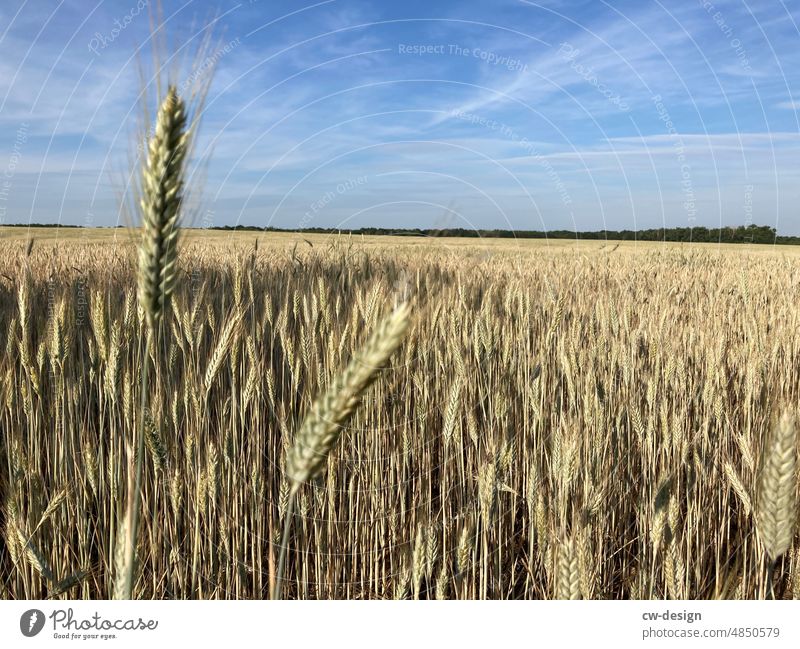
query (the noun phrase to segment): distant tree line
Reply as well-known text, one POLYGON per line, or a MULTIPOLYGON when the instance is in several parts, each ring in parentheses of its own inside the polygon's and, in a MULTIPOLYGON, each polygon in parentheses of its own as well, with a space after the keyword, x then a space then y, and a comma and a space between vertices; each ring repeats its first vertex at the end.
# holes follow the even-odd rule
POLYGON ((298 230, 238 225, 239 226, 220 226, 212 229, 235 231, 266 231, 335 234, 351 234, 426 237, 510 238, 521 239, 562 239, 684 242, 778 244, 800 245, 800 236, 788 236, 778 235, 775 227, 754 225, 716 228, 697 227, 691 228, 664 228, 640 230, 609 230, 577 232, 568 230, 553 230, 549 231, 451 228, 443 229, 399 229, 377 228, 344 229, 315 227, 298 230))
POLYGON ((77 225, 61 224, 35 223, 2 223, 0 227, 37 228, 77 228, 84 227, 77 225))
MULTIPOLYGON (((305 233, 375 235, 422 237, 510 238, 521 239, 560 239, 642 241, 771 244, 800 245, 800 236, 778 235, 775 227, 752 225, 716 228, 696 227, 663 228, 639 230, 607 230, 578 232, 567 230, 553 230, 549 231, 451 228, 441 229, 405 229, 371 228, 347 229, 314 227, 295 230, 271 227, 263 227, 244 225, 211 227, 212 230, 235 231, 294 232, 305 233)), ((52 228, 74 228, 83 226, 33 223, 29 224, 2 224, 11 227, 52 228)))

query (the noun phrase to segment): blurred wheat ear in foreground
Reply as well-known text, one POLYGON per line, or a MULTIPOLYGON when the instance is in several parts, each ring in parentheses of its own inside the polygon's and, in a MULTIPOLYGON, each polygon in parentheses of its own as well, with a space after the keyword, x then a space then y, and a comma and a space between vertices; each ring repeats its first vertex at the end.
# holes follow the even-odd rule
POLYGON ((757 529, 767 555, 770 561, 774 562, 789 550, 793 538, 797 515, 797 487, 796 480, 797 430, 796 417, 793 412, 785 411, 781 415, 774 428, 764 451, 757 505, 757 529))
POLYGON ((186 108, 175 87, 170 86, 157 114, 155 133, 149 143, 147 162, 142 173, 142 194, 140 202, 141 217, 143 230, 139 253, 138 293, 140 306, 144 311, 152 331, 167 307, 175 285, 177 252, 188 138, 186 108))
POLYGON ((128 489, 125 519, 119 526, 115 564, 116 577, 114 593, 115 599, 131 599, 136 563, 136 549, 140 511, 142 466, 148 403, 148 381, 151 352, 161 319, 168 307, 175 283, 178 238, 183 192, 188 139, 186 107, 172 84, 158 109, 155 132, 149 143, 147 160, 142 170, 142 195, 140 201, 142 228, 142 240, 139 248, 138 299, 147 321, 147 331, 141 369, 141 382, 142 386, 140 416, 136 432, 135 455, 129 462, 135 464, 135 468, 128 478, 128 489))

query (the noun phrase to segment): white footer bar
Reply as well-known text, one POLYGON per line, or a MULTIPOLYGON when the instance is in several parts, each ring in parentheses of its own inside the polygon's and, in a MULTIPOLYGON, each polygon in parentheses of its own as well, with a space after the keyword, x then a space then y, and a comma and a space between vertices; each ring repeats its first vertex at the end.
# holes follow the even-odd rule
POLYGON ((0 606, 0 647, 88 646, 99 643, 116 648, 156 649, 160 647, 211 646, 227 649, 250 644, 273 647, 324 647, 333 640, 334 646, 361 647, 430 647, 435 646, 486 647, 515 642, 515 647, 566 646, 614 647, 673 646, 800 647, 800 603, 793 601, 745 602, 674 601, 636 602, 625 601, 575 602, 510 601, 498 602, 435 602, 343 601, 313 602, 141 601, 127 602, 93 601, 1 601, 0 606))

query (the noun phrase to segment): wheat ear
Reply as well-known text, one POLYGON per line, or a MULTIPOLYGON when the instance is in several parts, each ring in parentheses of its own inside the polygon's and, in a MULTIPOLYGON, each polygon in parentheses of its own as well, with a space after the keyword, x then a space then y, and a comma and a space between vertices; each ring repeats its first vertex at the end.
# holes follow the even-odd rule
POLYGON ((576 600, 581 598, 580 591, 580 576, 578 556, 575 546, 574 541, 571 539, 562 544, 559 550, 557 572, 557 583, 556 598, 562 600, 576 600))
POLYGON ((322 397, 315 402, 297 433, 294 443, 287 456, 286 473, 292 485, 292 491, 296 492, 301 484, 316 476, 323 468, 330 451, 370 385, 377 377, 394 351, 399 347, 408 325, 409 309, 407 304, 403 304, 385 319, 374 332, 361 350, 351 361, 346 369, 333 383, 322 397))
POLYGON ((787 551, 791 545, 796 519, 797 504, 795 479, 797 431, 795 416, 789 412, 784 412, 772 432, 762 463, 757 508, 757 527, 759 535, 769 558, 773 562, 787 551))
POLYGON ((142 173, 142 183, 140 205, 143 230, 139 256, 138 291, 139 301, 152 328, 161 317, 167 306, 174 287, 176 273, 177 243, 183 191, 185 163, 189 140, 186 109, 174 86, 170 86, 158 112, 155 132, 149 143, 148 158, 142 173))
POLYGON ((302 483, 318 475, 323 469, 329 453, 341 434, 342 430, 354 412, 367 389, 385 366, 389 358, 401 343, 409 322, 409 307, 405 302, 387 316, 373 333, 359 353, 354 356, 343 373, 335 380, 323 396, 316 401, 305 418, 287 455, 285 470, 291 486, 288 498, 276 577, 272 599, 280 599, 286 550, 289 538, 295 495, 302 483))
MULTIPOLYGON (((185 106, 174 86, 170 86, 157 114, 155 133, 149 143, 148 159, 142 173, 142 193, 140 202, 143 230, 139 253, 138 292, 140 306, 146 315, 148 325, 141 374, 142 388, 141 395, 140 426, 147 426, 148 373, 150 352, 157 326, 166 308, 174 287, 178 232, 183 190, 186 155, 189 138, 185 106)), ((123 544, 116 554, 116 580, 114 594, 115 599, 130 599, 132 595, 136 554, 144 441, 147 431, 139 430, 134 473, 129 477, 125 520, 120 525, 117 542, 123 544)))

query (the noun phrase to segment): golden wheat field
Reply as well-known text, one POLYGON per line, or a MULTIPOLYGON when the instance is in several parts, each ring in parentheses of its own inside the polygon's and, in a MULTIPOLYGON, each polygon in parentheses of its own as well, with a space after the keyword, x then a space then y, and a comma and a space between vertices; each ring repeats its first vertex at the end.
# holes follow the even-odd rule
POLYGON ((32 248, 24 230, 0 229, 0 321, 4 350, 0 364, 0 528, 0 598, 112 598, 137 435, 143 435, 140 526, 131 594, 138 598, 268 598, 274 589, 285 529, 284 598, 418 599, 797 598, 800 594, 800 547, 797 534, 796 433, 791 413, 800 401, 800 254, 788 247, 441 240, 188 232, 181 240, 175 293, 150 346, 145 345, 147 317, 137 302, 137 238, 128 231, 34 231, 32 248), (406 302, 408 327, 396 351, 369 388, 319 470, 293 489, 286 460, 319 396, 342 386, 334 381, 388 312, 406 302), (143 410, 141 370, 147 352, 151 369, 143 410))

